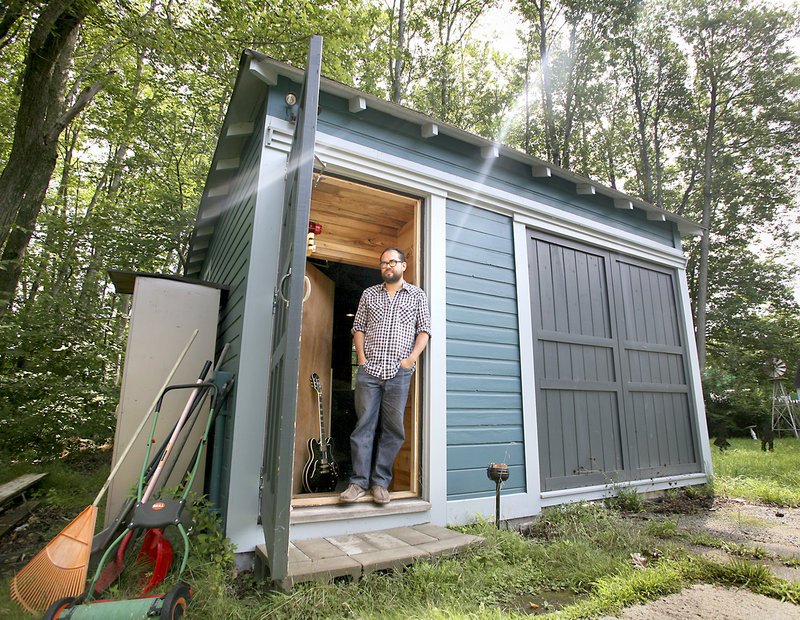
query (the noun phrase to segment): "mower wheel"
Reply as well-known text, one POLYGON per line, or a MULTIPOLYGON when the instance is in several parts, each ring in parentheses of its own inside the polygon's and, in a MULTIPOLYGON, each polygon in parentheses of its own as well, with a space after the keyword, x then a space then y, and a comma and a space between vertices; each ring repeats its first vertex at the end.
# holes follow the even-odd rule
POLYGON ((161 619, 176 620, 184 617, 187 608, 192 596, 189 586, 180 580, 177 585, 170 590, 164 597, 160 615, 161 619))
POLYGON ((60 617, 61 612, 68 608, 76 599, 76 597, 65 597, 55 601, 55 602, 50 605, 45 612, 42 620, 54 620, 60 617))

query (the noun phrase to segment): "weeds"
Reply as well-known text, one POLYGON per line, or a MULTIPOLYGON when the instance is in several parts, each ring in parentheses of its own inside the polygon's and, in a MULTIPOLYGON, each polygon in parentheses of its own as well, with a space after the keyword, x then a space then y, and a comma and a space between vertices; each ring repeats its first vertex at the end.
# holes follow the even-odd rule
POLYGON ((664 521, 649 521, 645 527, 645 531, 648 535, 663 539, 669 539, 682 536, 682 535, 677 528, 677 521, 673 520, 668 520, 664 521))
POLYGON ((609 508, 626 512, 641 512, 643 505, 642 500, 635 487, 631 486, 623 487, 617 486, 616 491, 616 495, 606 499, 605 502, 609 508))
MULTIPOLYGON (((384 618, 402 620, 418 618, 521 618, 531 612, 533 599, 560 618, 584 618, 616 613, 629 605, 655 599, 697 582, 734 585, 783 600, 800 603, 800 586, 774 577, 766 567, 752 561, 771 558, 761 547, 731 543, 706 535, 681 533, 676 516, 662 521, 623 517, 617 511, 636 512, 641 508, 641 498, 633 489, 621 488, 618 496, 605 503, 578 503, 545 509, 539 518, 521 533, 496 529, 493 523, 482 521, 458 529, 485 538, 486 545, 465 551, 459 556, 415 563, 406 570, 368 574, 356 584, 341 579, 328 584, 299 584, 289 594, 272 590, 249 574, 232 575, 232 548, 219 532, 217 518, 201 502, 192 539, 193 550, 186 575, 195 593, 190 617, 203 619, 384 618), (727 565, 687 555, 685 542, 721 549, 738 558, 727 565), (556 593, 562 595, 562 609, 554 602, 556 593)), ((53 464, 55 473, 42 493, 46 501, 63 506, 87 503, 84 494, 92 496, 103 480, 87 482, 70 477, 69 467, 53 464)), ((714 457, 727 459, 730 470, 739 459, 752 458, 750 445, 732 439, 733 449, 714 457)), ((705 498, 709 488, 693 487, 669 492, 673 501, 705 498)), ((16 607, 0 596, 0 617, 15 617, 16 607)), ((723 480, 727 489, 733 488, 725 468, 719 468, 714 488, 723 480)), ((780 440, 776 445, 776 454, 795 454, 780 440)), ((781 558, 786 566, 800 566, 800 558, 781 558)), ((775 488, 791 478, 784 471, 780 482, 770 483, 775 488)), ((758 453, 759 459, 777 461, 774 455, 758 453)), ((800 484, 787 490, 800 496, 800 484)))
POLYGON ((694 533, 689 536, 691 543, 696 545, 719 549, 731 555, 756 559, 767 559, 775 557, 764 549, 756 545, 746 545, 727 541, 701 533, 694 533))

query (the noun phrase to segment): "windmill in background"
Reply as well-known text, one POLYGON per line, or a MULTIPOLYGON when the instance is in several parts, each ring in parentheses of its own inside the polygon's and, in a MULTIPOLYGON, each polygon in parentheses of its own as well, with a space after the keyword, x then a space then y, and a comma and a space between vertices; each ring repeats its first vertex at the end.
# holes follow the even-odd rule
MULTIPOLYGON (((785 388, 783 380, 786 370, 786 364, 781 358, 773 358, 765 363, 765 370, 768 376, 773 383, 772 411, 771 422, 773 431, 779 435, 783 431, 791 432, 798 438, 798 423, 797 401, 791 400, 785 388)), ((795 379, 795 385, 800 377, 800 368, 795 379)))

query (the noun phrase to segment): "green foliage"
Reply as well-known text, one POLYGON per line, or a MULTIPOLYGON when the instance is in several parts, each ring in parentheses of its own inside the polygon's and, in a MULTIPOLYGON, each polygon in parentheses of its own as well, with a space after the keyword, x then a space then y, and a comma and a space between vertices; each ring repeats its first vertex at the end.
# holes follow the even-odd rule
POLYGON ((19 339, 15 346, 7 346, 0 362, 6 378, 0 385, 0 454, 8 458, 31 460, 39 458, 52 459, 67 451, 103 445, 113 439, 118 391, 108 375, 116 369, 115 347, 109 347, 101 354, 86 333, 68 333, 63 325, 57 328, 57 318, 39 315, 34 322, 8 320, 0 326, 0 338, 8 342, 12 333, 19 339))
POLYGON ((228 538, 224 537, 224 531, 221 516, 213 509, 206 496, 200 497, 193 493, 188 504, 193 525, 190 533, 191 559, 193 564, 210 564, 215 566, 221 571, 230 571, 233 567, 235 547, 228 538))
POLYGON ((584 618, 615 613, 628 606, 656 599, 681 590, 685 584, 680 564, 665 562, 647 570, 638 570, 628 567, 617 573, 602 577, 597 582, 590 598, 563 611, 559 616, 565 618, 584 618))
MULTIPOLYGON (((10 311, 0 318, 0 456, 27 459, 50 458, 80 446, 103 444, 112 438, 127 323, 128 300, 113 293, 106 269, 178 274, 183 267, 196 210, 243 47, 249 46, 302 67, 310 33, 324 34, 326 75, 350 82, 368 42, 368 8, 354 1, 306 3, 291 7, 267 7, 262 3, 217 1, 209 3, 181 3, 164 6, 138 2, 119 4, 105 2, 84 22, 71 64, 69 87, 79 88, 100 76, 108 76, 101 91, 61 135, 59 158, 30 244, 21 262, 20 282, 10 311)), ((0 136, 13 136, 19 97, 16 89, 33 20, 45 4, 24 6, 26 13, 0 41, 0 61, 13 71, 0 85, 0 136)), ((0 170, 6 163, 11 141, 0 138, 0 170)))
POLYGON ((709 535, 704 532, 691 534, 690 537, 692 544, 704 546, 723 550, 730 555, 744 557, 758 560, 772 557, 771 554, 761 547, 729 542, 709 535))
POLYGON ((690 500, 695 500, 701 498, 712 498, 716 495, 714 493, 713 482, 712 482, 700 485, 691 485, 682 488, 681 493, 690 500))
POLYGON ((648 535, 649 535, 664 539, 671 539, 679 536, 677 529, 677 520, 656 521, 652 520, 647 523, 645 530, 648 535))
POLYGON ((720 426, 726 425, 730 434, 746 434, 745 428, 753 424, 759 430, 770 417, 773 387, 763 365, 774 357, 782 358, 790 369, 787 375, 791 376, 800 357, 800 343, 796 336, 800 319, 800 310, 785 282, 794 274, 776 261, 759 257, 742 242, 733 242, 714 244, 711 268, 717 277, 709 283, 708 325, 709 329, 707 366, 703 375, 703 383, 709 426, 713 435, 720 426))
MULTIPOLYGON (((659 598, 696 582, 732 585, 797 604, 800 600, 800 587, 772 576, 767 568, 743 559, 724 564, 688 555, 673 541, 678 539, 674 519, 657 524, 621 517, 600 503, 581 503, 545 509, 538 521, 527 528, 524 534, 496 527, 491 521, 482 521, 458 529, 485 538, 486 544, 466 550, 456 557, 442 557, 413 564, 408 569, 366 575, 355 584, 341 579, 328 584, 303 583, 294 587, 290 593, 277 592, 247 573, 233 577, 231 544, 219 534, 219 520, 203 498, 192 497, 189 506, 195 524, 190 534, 191 554, 186 576, 195 594, 190 608, 192 617, 237 619, 264 618, 385 618, 401 620, 412 618, 491 618, 528 617, 531 600, 554 602, 559 591, 566 591, 565 606, 555 610, 558 618, 587 618, 616 613, 626 606, 659 598), (648 559, 644 565, 632 563, 633 554, 648 559)), ((46 468, 53 473, 41 497, 67 506, 66 497, 84 506, 102 482, 106 467, 96 467, 98 461, 87 458, 70 462, 56 461, 46 468), (84 463, 90 476, 75 471, 76 463, 84 463)), ((757 548, 736 547, 708 537, 692 541, 718 547, 747 558, 760 557, 757 548)), ((135 569, 111 592, 114 597, 135 596, 140 587, 135 569)), ((14 617, 17 607, 7 598, 8 575, 1 583, 7 586, 0 598, 0 617, 14 617)), ((23 466, 17 464, 6 475, 17 476, 23 466)), ((181 543, 173 541, 177 554, 181 543)))
POLYGON ((641 498, 635 487, 629 486, 617 486, 615 490, 616 494, 606 499, 605 502, 608 507, 616 510, 628 512, 640 512, 643 506, 641 498))

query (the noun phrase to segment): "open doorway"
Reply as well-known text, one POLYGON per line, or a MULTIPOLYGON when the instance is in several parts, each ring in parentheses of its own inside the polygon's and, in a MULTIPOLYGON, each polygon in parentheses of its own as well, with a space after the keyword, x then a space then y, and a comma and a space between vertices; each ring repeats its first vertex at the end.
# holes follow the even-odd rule
MULTIPOLYGON (((322 229, 314 237, 306 264, 308 295, 303 312, 293 475, 293 506, 310 506, 336 503, 338 493, 346 487, 351 473, 349 436, 356 421, 353 403, 353 379, 357 364, 350 328, 362 291, 367 287, 381 282, 378 264, 381 251, 390 245, 400 247, 406 254, 408 266, 404 279, 412 284, 421 285, 421 201, 417 198, 330 176, 318 176, 315 181, 311 204, 310 222, 322 229), (326 437, 333 439, 331 454, 338 470, 338 482, 334 489, 309 492, 303 485, 303 473, 311 454, 308 444, 310 439, 319 440, 326 437), (316 374, 320 381, 311 379, 316 374)), ((404 421, 406 440, 395 462, 393 480, 389 488, 392 498, 418 497, 421 491, 418 476, 420 457, 420 368, 412 380, 404 421)))

